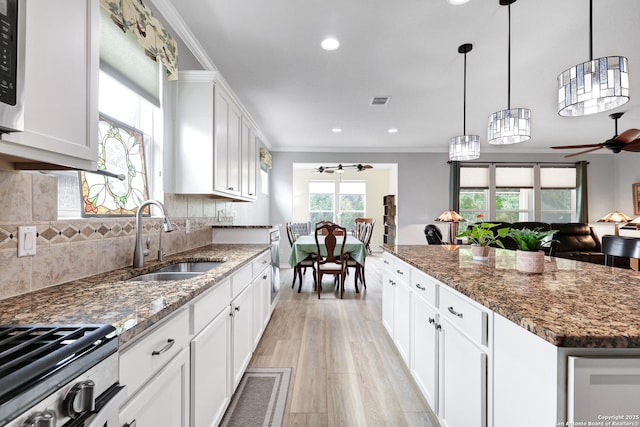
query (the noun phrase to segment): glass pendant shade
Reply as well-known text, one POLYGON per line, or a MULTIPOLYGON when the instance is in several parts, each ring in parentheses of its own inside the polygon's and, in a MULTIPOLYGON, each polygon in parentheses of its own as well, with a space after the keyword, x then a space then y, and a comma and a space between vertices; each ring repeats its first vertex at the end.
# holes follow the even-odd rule
POLYGON ((476 159, 480 157, 480 137, 477 135, 462 135, 451 138, 449 142, 449 159, 452 161, 464 161, 476 159))
POLYGON ((531 131, 531 110, 524 108, 502 110, 494 113, 489 117, 488 134, 488 144, 501 145, 518 143, 526 141, 530 139, 531 131))
POLYGON ((619 56, 611 56, 591 60, 577 65, 565 71, 558 76, 558 113, 562 116, 582 116, 610 110, 624 104, 629 101, 629 87, 628 64, 627 58, 619 56))

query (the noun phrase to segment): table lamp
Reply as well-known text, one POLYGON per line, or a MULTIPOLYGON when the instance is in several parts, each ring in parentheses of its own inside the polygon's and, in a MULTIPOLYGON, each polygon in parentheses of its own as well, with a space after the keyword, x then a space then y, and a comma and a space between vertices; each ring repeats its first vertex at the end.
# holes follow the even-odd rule
POLYGON ((466 221, 466 219, 459 215, 455 210, 449 210, 442 213, 436 220, 440 222, 446 222, 451 223, 449 229, 449 243, 454 243, 454 238, 457 234, 458 222, 466 221))
POLYGON ((615 223, 614 235, 619 236, 619 223, 628 223, 633 219, 622 213, 618 211, 612 211, 602 218, 597 221, 600 222, 611 222, 615 223))

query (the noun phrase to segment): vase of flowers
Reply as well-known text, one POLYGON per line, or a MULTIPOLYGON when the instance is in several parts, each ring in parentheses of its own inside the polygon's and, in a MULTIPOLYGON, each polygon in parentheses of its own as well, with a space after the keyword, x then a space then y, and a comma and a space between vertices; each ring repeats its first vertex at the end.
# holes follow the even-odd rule
POLYGON ((471 245, 473 259, 480 260, 486 260, 489 256, 489 246, 494 244, 504 249, 504 246, 500 239, 506 237, 509 231, 509 227, 497 228, 500 224, 485 222, 478 222, 465 230, 456 237, 467 237, 468 241, 471 245))
POLYGON ((516 252, 516 268, 519 272, 535 274, 541 274, 544 270, 544 253, 542 249, 550 245, 553 241, 550 237, 558 230, 551 230, 545 231, 538 229, 510 229, 507 235, 516 242, 518 248, 516 252))

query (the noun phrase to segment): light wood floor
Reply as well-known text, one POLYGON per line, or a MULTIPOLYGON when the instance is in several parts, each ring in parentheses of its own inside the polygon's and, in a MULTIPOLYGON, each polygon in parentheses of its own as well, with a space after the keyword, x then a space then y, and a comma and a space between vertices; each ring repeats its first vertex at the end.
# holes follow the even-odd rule
POLYGON ((322 298, 318 300, 313 284, 312 273, 310 268, 304 278, 301 294, 291 287, 292 269, 281 269, 280 300, 250 364, 254 367, 292 367, 292 373, 285 418, 285 426, 439 426, 435 417, 422 397, 381 322, 381 277, 382 257, 374 254, 366 259, 367 289, 356 295, 353 284, 353 270, 347 279, 343 301, 333 287, 333 279, 324 277, 322 298))

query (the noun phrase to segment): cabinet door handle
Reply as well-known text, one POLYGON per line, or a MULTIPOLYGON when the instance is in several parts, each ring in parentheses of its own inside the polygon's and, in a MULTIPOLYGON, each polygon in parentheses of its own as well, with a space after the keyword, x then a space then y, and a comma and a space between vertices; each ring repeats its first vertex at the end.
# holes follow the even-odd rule
POLYGON ((265 275, 261 278, 264 280, 268 279, 267 278, 267 275, 265 275))
POLYGON ((228 187, 229 192, 230 191, 234 191, 234 188, 232 187, 228 187))
POLYGON ((167 343, 163 348, 159 350, 155 350, 152 352, 152 356, 159 355, 169 350, 175 343, 175 339, 169 339, 168 338, 167 343))
POLYGON ((441 330, 442 328, 441 324, 435 324, 435 329, 437 330, 441 330))
POLYGON ((421 290, 423 291, 427 291, 425 290, 427 289, 419 284, 416 284, 416 287, 421 290))
POLYGON ((136 421, 135 419, 133 420, 129 423, 126 423, 122 426, 125 427, 136 427, 136 421))
POLYGON ((435 319, 430 317, 429 318, 429 324, 433 324, 435 323, 435 319))
POLYGON ((233 309, 237 312, 241 311, 240 310, 240 306, 237 306, 233 309))
POLYGON ((460 318, 463 318, 463 314, 455 311, 453 307, 453 306, 449 307, 448 306, 448 311, 452 314, 460 318))

